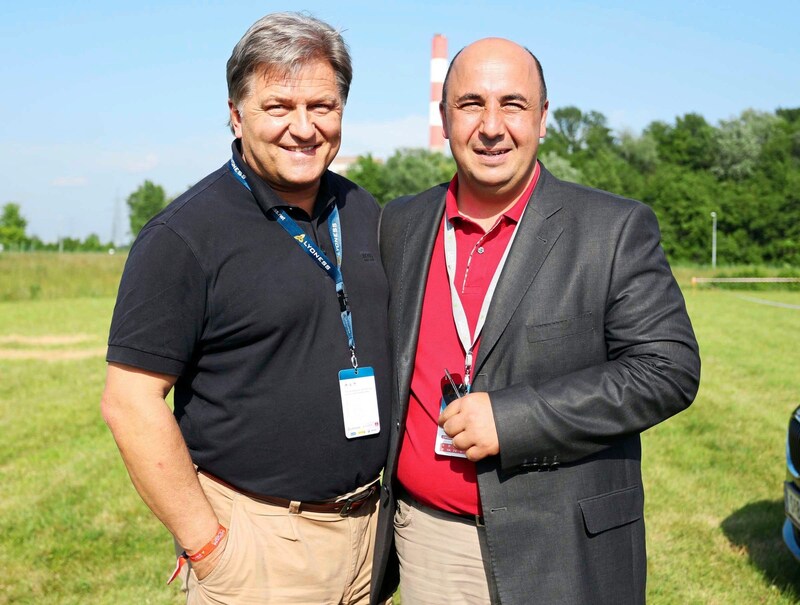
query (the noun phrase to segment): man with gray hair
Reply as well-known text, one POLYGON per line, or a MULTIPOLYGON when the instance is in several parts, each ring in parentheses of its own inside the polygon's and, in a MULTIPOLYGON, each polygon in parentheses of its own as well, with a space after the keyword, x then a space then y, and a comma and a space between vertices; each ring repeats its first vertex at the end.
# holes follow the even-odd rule
POLYGON ((174 537, 180 553, 173 579, 188 564, 188 604, 367 603, 369 595, 380 472, 387 452, 390 372, 387 338, 388 287, 378 253, 377 230, 379 207, 368 193, 327 169, 340 148, 341 119, 352 75, 349 53, 340 34, 319 20, 297 13, 276 13, 257 21, 237 44, 227 64, 230 124, 235 137, 230 160, 175 200, 140 231, 125 266, 110 331, 107 380, 101 406, 137 492, 174 537), (174 386, 174 412, 164 400, 174 386))

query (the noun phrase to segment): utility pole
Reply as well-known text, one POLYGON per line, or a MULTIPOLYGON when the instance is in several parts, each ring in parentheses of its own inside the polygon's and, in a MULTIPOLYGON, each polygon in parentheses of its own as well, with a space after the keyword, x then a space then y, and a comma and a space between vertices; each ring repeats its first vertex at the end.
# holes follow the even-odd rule
POLYGON ((717 251, 717 215, 715 211, 710 213, 712 220, 712 268, 716 269, 717 251))
POLYGON ((117 245, 119 221, 120 217, 120 203, 118 191, 115 196, 114 201, 112 223, 111 242, 114 247, 118 246, 117 245))

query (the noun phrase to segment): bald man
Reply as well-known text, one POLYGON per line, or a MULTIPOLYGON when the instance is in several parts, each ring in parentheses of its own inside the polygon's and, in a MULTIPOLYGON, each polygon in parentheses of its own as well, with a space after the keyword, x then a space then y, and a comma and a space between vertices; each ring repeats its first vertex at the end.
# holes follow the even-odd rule
POLYGON ((682 296, 660 246, 660 234, 654 213, 642 203, 555 179, 536 158, 540 138, 545 137, 548 100, 541 64, 528 50, 508 40, 492 38, 472 43, 454 58, 445 81, 440 113, 458 171, 451 181, 385 207, 381 224, 381 253, 390 283, 390 326, 396 375, 393 393, 395 412, 381 503, 372 602, 394 590, 399 577, 403 605, 457 603, 532 604, 633 604, 645 601, 646 567, 640 432, 687 408, 697 392, 700 368, 698 349, 682 296))

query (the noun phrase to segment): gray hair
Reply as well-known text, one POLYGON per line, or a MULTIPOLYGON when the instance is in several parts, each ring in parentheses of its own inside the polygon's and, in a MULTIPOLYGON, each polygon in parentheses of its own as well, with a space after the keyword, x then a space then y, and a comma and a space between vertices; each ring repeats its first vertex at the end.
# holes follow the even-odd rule
MULTIPOLYGON (((534 60, 539 78, 540 96, 540 110, 543 109, 547 99, 547 89, 541 64, 537 57, 526 47, 523 47, 530 55, 534 60)), ((448 82, 450 77, 453 66, 457 58, 466 47, 464 47, 457 52, 451 61, 446 73, 443 85, 442 96, 442 103, 446 103, 448 82)))
POLYGON ((324 22, 308 15, 294 12, 281 12, 266 15, 253 24, 235 46, 227 63, 226 72, 229 98, 236 107, 250 94, 251 76, 260 69, 283 75, 291 75, 310 62, 321 60, 329 62, 335 73, 342 104, 346 103, 352 76, 352 65, 348 48, 340 33, 324 22))

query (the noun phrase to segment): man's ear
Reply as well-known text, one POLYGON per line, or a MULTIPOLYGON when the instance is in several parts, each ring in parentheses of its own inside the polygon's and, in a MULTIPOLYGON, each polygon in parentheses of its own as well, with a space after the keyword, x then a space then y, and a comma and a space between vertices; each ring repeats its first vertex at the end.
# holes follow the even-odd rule
POLYGON ((229 112, 229 119, 231 128, 235 137, 241 139, 242 137, 242 124, 241 115, 239 110, 232 101, 231 99, 228 100, 229 112))
POLYGON ((439 103, 439 110, 441 119, 443 135, 445 139, 449 139, 447 123, 446 114, 446 109, 443 101, 439 103))
POLYGON ((540 128, 539 139, 546 137, 546 120, 549 107, 549 99, 544 104, 540 121, 540 128))

